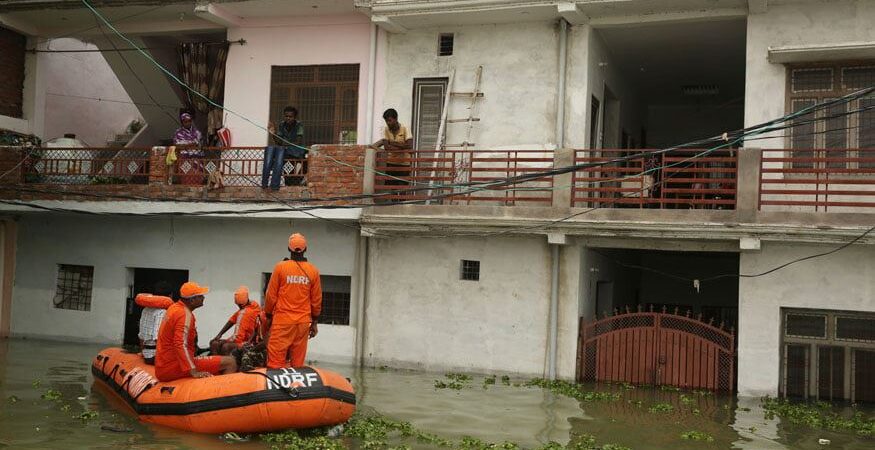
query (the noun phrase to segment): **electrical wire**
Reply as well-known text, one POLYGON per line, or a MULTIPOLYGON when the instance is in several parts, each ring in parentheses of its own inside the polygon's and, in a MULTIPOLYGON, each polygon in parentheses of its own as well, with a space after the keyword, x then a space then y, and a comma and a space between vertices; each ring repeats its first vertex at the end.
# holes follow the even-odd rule
MULTIPOLYGON (((290 146, 305 149, 305 147, 295 144, 284 139, 247 117, 213 101, 181 80, 174 74, 159 63, 147 53, 140 49, 140 53, 178 84, 215 107, 222 109, 234 115, 267 132, 271 135, 290 146)), ((765 123, 766 126, 784 121, 789 117, 797 117, 813 111, 846 101, 861 92, 871 93, 873 88, 860 91, 810 106, 790 115, 765 123)), ((84 5, 100 20, 104 22, 111 30, 133 47, 139 49, 139 47, 110 23, 107 19, 86 0, 81 0, 84 5)), ((407 182, 403 178, 377 171, 371 167, 357 166, 338 160, 330 155, 325 155, 333 162, 340 165, 373 172, 380 175, 407 182)), ((740 131, 744 133, 755 128, 747 128, 740 131)), ((435 189, 434 185, 429 185, 429 189, 435 189)), ((420 184, 414 180, 412 184, 420 184)), ((729 140, 724 134, 723 139, 729 140)))
MULTIPOLYGON (((46 37, 37 39, 37 43, 44 43, 52 40, 72 37, 97 28, 97 26, 96 25, 55 36, 46 37)), ((156 11, 168 5, 160 5, 155 7, 125 16, 112 19, 115 24, 132 18, 141 16, 156 11)))
POLYGON ((118 51, 118 48, 110 37, 108 36, 99 22, 97 22, 97 27, 108 43, 117 51, 117 55, 135 78, 141 86, 145 93, 155 106, 161 110, 164 114, 168 116, 173 123, 177 122, 177 117, 162 108, 160 103, 153 97, 145 83, 137 72, 133 68, 122 52, 118 51))
POLYGON ((135 105, 140 106, 157 107, 175 111, 179 110, 179 106, 158 104, 128 101, 120 100, 108 99, 97 97, 82 96, 69 94, 64 94, 48 92, 46 95, 89 100, 100 102, 114 103, 135 105))
MULTIPOLYGON (((604 183, 620 181, 658 171, 669 167, 676 166, 695 159, 718 149, 734 145, 746 137, 742 136, 734 141, 716 147, 668 165, 658 166, 644 171, 640 173, 588 183, 588 186, 604 183)), ((580 164, 561 169, 573 169, 592 168, 647 155, 651 156, 658 153, 673 150, 665 149, 655 152, 641 152, 614 159, 592 163, 580 164)), ((390 195, 394 193, 414 191, 418 188, 407 188, 381 194, 363 194, 352 196, 331 197, 318 199, 299 199, 296 201, 331 201, 354 200, 390 195)), ((428 199, 446 198, 465 195, 474 191, 457 191, 428 197, 428 199)), ((509 188, 503 190, 532 190, 545 191, 568 188, 571 186, 554 186, 547 188, 543 187, 529 188, 509 188)), ((376 206, 388 206, 399 204, 419 203, 427 199, 420 198, 415 200, 390 202, 386 204, 377 204, 376 206)), ((540 178, 552 175, 547 171, 542 171, 531 175, 523 175, 529 178, 533 177, 540 178)), ((520 180, 509 178, 497 180, 497 183, 509 185, 520 180)), ((177 201, 177 199, 169 198, 157 199, 153 197, 146 198, 142 197, 136 197, 137 200, 154 200, 177 201)), ((477 188, 476 190, 495 190, 496 182, 492 181, 486 189, 477 188)), ((53 191, 56 193, 77 195, 78 194, 66 191, 53 191)), ((375 206, 370 204, 355 204, 350 207, 375 206)), ((674 175, 663 176, 663 183, 674 175)), ((247 175, 239 174, 245 179, 249 179, 247 175)), ((453 186, 462 186, 462 184, 457 184, 453 186)), ((99 194, 86 194, 96 196, 99 194)), ((685 144, 679 147, 690 145, 685 144)), ((473 182, 466 185, 473 185, 473 182)))

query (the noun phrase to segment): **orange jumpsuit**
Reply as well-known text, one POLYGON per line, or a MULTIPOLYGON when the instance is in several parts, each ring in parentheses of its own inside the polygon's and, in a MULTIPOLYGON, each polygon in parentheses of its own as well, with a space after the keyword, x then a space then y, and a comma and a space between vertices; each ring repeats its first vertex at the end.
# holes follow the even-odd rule
POLYGON ((250 342, 256 333, 261 309, 257 303, 250 301, 244 308, 237 311, 229 318, 228 322, 235 324, 234 334, 229 340, 240 346, 250 342))
POLYGON ((193 368, 199 371, 208 372, 215 375, 220 372, 221 357, 217 356, 201 357, 195 357, 195 351, 197 347, 197 335, 195 318, 191 310, 182 302, 176 302, 168 308, 158 333, 157 348, 155 359, 155 375, 161 381, 170 381, 191 376, 190 372, 193 368))
POLYGON ((298 367, 304 365, 311 322, 321 313, 322 301, 322 292, 319 272, 316 267, 305 261, 286 260, 278 263, 275 267, 268 286, 266 296, 265 313, 272 316, 269 341, 267 347, 268 357, 267 368, 298 367))

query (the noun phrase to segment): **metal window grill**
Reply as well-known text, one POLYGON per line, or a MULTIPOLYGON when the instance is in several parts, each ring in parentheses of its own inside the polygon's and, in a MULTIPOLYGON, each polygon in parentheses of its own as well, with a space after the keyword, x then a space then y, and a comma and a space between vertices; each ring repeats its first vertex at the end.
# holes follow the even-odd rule
POLYGON ((359 69, 359 64, 296 66, 276 66, 272 67, 270 105, 270 120, 277 124, 282 121, 283 109, 287 106, 292 106, 298 109, 298 118, 304 125, 302 145, 347 143, 355 142, 357 126, 359 69))
POLYGON ((785 332, 787 336, 792 336, 816 338, 826 338, 826 315, 794 314, 787 314, 785 322, 785 332))
POLYGON ((320 316, 320 323, 338 325, 349 325, 350 316, 351 282, 351 277, 347 276, 320 275, 320 279, 323 291, 322 302, 322 312, 320 316))
POLYGON ((89 311, 91 303, 93 276, 93 266, 83 266, 59 264, 58 269, 57 287, 53 302, 56 308, 83 311, 89 311))
POLYGON ((472 260, 462 260, 461 262, 460 279, 462 280, 479 281, 480 271, 480 262, 472 260))
POLYGON ((794 93, 803 92, 810 92, 829 91, 833 90, 834 74, 833 68, 817 68, 815 69, 796 69, 792 71, 792 89, 794 93))
POLYGON ((449 56, 453 55, 454 45, 454 33, 443 33, 439 35, 438 50, 438 56, 449 56))

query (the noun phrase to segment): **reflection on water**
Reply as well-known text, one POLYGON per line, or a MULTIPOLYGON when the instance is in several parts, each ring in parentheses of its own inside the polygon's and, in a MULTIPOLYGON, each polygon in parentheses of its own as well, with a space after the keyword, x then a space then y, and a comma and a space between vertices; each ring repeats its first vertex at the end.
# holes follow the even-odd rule
MULTIPOLYGON (((513 441, 525 447, 537 447, 550 440, 566 444, 572 435, 593 434, 600 443, 612 442, 636 449, 687 449, 710 448, 767 449, 820 449, 817 438, 831 439, 831 448, 857 449, 872 448, 874 442, 845 433, 834 433, 781 424, 778 419, 766 420, 757 400, 709 394, 614 386, 599 386, 603 390, 612 390, 622 395, 619 401, 580 402, 542 389, 503 385, 499 382, 484 389, 483 376, 476 376, 463 390, 434 389, 434 380, 443 378, 443 374, 371 369, 355 369, 347 366, 323 365, 353 379, 359 400, 358 409, 371 410, 394 419, 411 422, 418 429, 452 439, 470 436, 492 442, 513 441), (679 435, 689 431, 708 433, 715 440, 710 443, 682 440, 679 435)), ((89 362, 101 346, 27 340, 0 340, 0 447, 40 449, 50 448, 151 449, 227 449, 229 444, 217 436, 192 434, 140 423, 120 404, 109 401, 92 383, 89 362), (98 410, 99 418, 86 422, 73 418, 88 410, 98 410), (62 401, 55 401, 40 398, 50 389, 61 392, 62 401), (102 429, 102 424, 132 431, 119 433, 102 429)), ((255 439, 249 442, 232 444, 234 449, 265 449, 267 445, 255 439)))

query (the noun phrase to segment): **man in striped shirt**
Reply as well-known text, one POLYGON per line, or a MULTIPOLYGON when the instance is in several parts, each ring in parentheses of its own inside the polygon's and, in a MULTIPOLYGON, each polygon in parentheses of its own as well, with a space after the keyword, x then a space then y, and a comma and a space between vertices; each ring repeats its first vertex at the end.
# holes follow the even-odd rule
POLYGON ((158 379, 165 382, 187 377, 200 378, 218 374, 223 374, 236 372, 237 366, 235 358, 227 356, 194 357, 197 349, 197 337, 196 322, 192 311, 202 306, 209 289, 194 282, 186 282, 180 289, 180 300, 169 307, 161 324, 158 334, 155 362, 155 374, 158 379))

